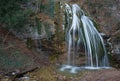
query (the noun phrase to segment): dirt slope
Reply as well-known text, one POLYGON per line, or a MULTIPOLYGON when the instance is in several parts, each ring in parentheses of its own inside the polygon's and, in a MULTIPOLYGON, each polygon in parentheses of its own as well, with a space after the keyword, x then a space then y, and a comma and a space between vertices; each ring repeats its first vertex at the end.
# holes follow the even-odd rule
POLYGON ((41 53, 38 53, 31 49, 28 49, 26 45, 25 41, 19 39, 5 29, 1 27, 0 28, 0 70, 9 71, 17 69, 25 69, 39 66, 47 64, 46 61, 42 55, 41 57, 41 53))

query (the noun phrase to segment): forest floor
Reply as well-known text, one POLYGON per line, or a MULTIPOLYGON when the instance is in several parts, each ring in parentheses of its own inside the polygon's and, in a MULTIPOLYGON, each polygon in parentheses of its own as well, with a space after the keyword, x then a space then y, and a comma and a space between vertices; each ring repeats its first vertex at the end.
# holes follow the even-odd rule
MULTIPOLYGON (((97 70, 93 70, 81 71, 77 74, 71 74, 67 72, 61 72, 57 70, 57 71, 53 68, 51 70, 50 66, 49 68, 43 69, 43 68, 38 70, 35 72, 26 74, 26 76, 29 76, 29 80, 27 81, 35 81, 33 80, 38 81, 120 81, 120 70, 115 69, 97 70)), ((55 66, 51 66, 53 67, 55 66)))
POLYGON ((111 69, 92 70, 85 70, 81 71, 76 74, 71 74, 68 72, 63 72, 59 71, 60 65, 57 65, 56 62, 53 62, 51 63, 47 56, 47 54, 43 54, 48 52, 36 52, 33 50, 27 48, 25 41, 21 40, 17 38, 13 35, 7 31, 3 28, 0 28, 0 81, 120 81, 120 69, 111 68, 111 69))

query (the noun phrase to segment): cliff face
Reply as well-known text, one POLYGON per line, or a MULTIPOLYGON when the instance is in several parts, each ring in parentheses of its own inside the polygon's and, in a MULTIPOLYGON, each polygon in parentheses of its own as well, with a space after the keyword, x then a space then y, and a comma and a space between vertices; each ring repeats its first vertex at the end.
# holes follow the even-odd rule
MULTIPOLYGON (((115 54, 115 59, 118 58, 116 59, 120 60, 120 4, 120 0, 86 0, 59 0, 62 1, 67 1, 71 3, 78 3, 84 11, 88 13, 89 16, 93 19, 99 24, 99 28, 100 32, 104 32, 105 34, 110 35, 112 47, 112 51, 110 48, 110 52, 112 52, 114 56, 115 54)), ((31 0, 31 1, 25 4, 21 5, 24 10, 29 9, 30 9, 31 13, 32 13, 28 18, 28 22, 25 26, 25 29, 23 31, 19 32, 18 32, 14 30, 13 29, 13 33, 20 38, 26 38, 26 40, 31 37, 32 38, 34 39, 36 35, 36 38, 40 36, 44 38, 47 36, 48 36, 48 38, 55 33, 55 27, 57 28, 58 28, 59 23, 60 25, 62 24, 58 21, 61 19, 61 14, 57 14, 60 12, 58 11, 56 15, 55 12, 55 8, 54 10, 55 5, 54 1, 58 1, 56 0, 31 0), (58 19, 54 18, 56 17, 60 17, 58 19), (41 32, 37 32, 40 30, 41 30, 41 32), (37 2, 37 1, 41 1, 42 2, 37 2), (58 22, 56 23, 56 20, 58 22), (57 25, 55 26, 54 28, 54 25, 57 25), (40 33, 42 34, 39 34, 40 33)), ((63 35, 58 33, 57 37, 61 37, 59 36, 63 35)), ((16 19, 18 19, 17 17, 16 19)), ((59 40, 61 40, 60 38, 59 40)), ((56 9, 57 11, 57 8, 56 9)))

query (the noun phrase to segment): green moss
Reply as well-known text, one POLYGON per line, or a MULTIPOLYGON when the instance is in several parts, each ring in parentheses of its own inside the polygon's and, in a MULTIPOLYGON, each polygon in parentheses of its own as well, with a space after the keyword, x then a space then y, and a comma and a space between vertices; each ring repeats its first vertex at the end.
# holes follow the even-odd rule
POLYGON ((54 7, 55 1, 53 0, 45 0, 49 3, 45 4, 41 4, 40 8, 41 6, 41 12, 42 12, 48 15, 52 18, 54 17, 54 7))
POLYGON ((120 39, 120 32, 116 34, 116 39, 120 39))
POLYGON ((93 23, 97 30, 101 29, 100 28, 99 22, 98 24, 95 20, 92 20, 93 23))
POLYGON ((37 29, 38 34, 41 34, 42 23, 36 16, 35 20, 37 29))
MULTIPOLYGON (((50 66, 48 67, 43 66, 43 67, 36 71, 36 72, 29 74, 31 78, 32 76, 35 80, 36 78, 37 77, 39 81, 57 81, 57 77, 56 79, 55 76, 54 72, 55 72, 53 67, 50 66), (34 77, 35 75, 35 79, 34 77)), ((31 79, 30 77, 30 81, 34 81, 31 79)))
POLYGON ((27 38, 26 41, 27 48, 32 48, 32 39, 31 38, 27 38))

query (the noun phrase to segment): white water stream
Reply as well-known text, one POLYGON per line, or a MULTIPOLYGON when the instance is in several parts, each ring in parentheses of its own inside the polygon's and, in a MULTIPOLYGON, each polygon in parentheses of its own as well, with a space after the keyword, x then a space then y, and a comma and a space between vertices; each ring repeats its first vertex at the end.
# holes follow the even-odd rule
POLYGON ((101 36, 94 25, 94 24, 90 18, 84 14, 84 12, 77 4, 73 4, 71 5, 65 4, 66 16, 67 27, 66 30, 66 39, 68 47, 68 61, 66 65, 63 65, 62 69, 61 67, 61 71, 63 71, 67 69, 70 70, 71 73, 75 73, 82 68, 87 69, 96 69, 105 68, 109 67, 109 63, 108 61, 107 54, 104 44, 104 42, 101 36), (81 44, 83 44, 85 49, 85 59, 86 63, 85 66, 76 66, 76 57, 79 51, 78 49, 79 49, 81 44))

